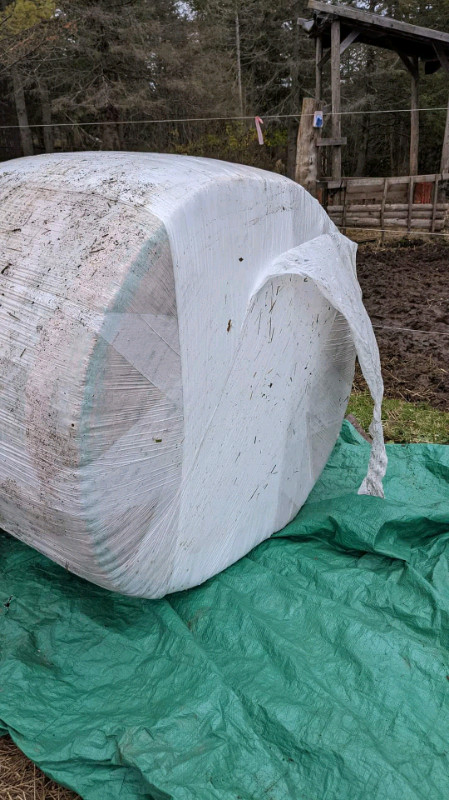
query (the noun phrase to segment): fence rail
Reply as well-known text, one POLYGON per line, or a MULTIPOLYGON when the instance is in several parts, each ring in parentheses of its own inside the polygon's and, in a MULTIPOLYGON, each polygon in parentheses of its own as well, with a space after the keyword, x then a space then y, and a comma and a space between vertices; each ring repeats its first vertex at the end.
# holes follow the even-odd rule
POLYGON ((438 173, 429 175, 376 178, 343 178, 339 180, 323 179, 318 184, 318 197, 335 223, 342 228, 351 227, 380 228, 385 229, 404 228, 408 230, 417 229, 432 232, 443 230, 449 213, 449 204, 445 199, 444 182, 449 181, 449 173, 438 173))

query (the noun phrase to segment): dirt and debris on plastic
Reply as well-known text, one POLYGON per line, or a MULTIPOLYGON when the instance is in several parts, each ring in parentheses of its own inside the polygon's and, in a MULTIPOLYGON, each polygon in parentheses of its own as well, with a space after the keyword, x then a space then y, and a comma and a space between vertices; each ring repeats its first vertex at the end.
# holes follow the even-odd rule
POLYGON ((0 164, 0 441, 0 527, 79 576, 123 594, 154 599, 198 585, 227 567, 292 520, 310 492, 337 440, 352 385, 356 352, 374 401, 373 449, 363 490, 380 495, 385 460, 380 419, 382 384, 378 349, 355 274, 355 245, 339 233, 321 206, 302 187, 285 177, 242 165, 171 154, 94 152, 47 154, 0 164))
POLYGON ((327 467, 299 515, 288 527, 201 587, 154 601, 119 596, 79 579, 15 539, 1 535, 0 578, 0 727, 50 776, 79 793, 86 800, 232 800, 303 798, 310 800, 446 800, 448 795, 449 687, 448 617, 449 607, 449 448, 432 445, 389 446, 389 465, 385 483, 386 499, 356 494, 369 457, 369 446, 346 421, 327 467))

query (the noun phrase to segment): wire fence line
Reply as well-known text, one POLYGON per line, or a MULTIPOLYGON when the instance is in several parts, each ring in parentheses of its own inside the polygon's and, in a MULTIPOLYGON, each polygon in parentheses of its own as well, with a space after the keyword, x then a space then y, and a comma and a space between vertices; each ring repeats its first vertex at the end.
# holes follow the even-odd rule
POLYGON ((378 329, 388 330, 390 331, 407 332, 415 334, 429 335, 440 336, 449 336, 449 331, 430 331, 419 329, 414 329, 396 326, 388 326, 376 324, 372 323, 373 328, 378 329))
MULTIPOLYGON (((116 125, 143 125, 179 123, 247 121, 254 121, 254 115, 238 116, 171 118, 147 119, 131 120, 103 120, 80 122, 68 121, 62 122, 56 121, 49 123, 30 123, 26 126, 18 124, 0 125, 0 130, 30 128, 67 127, 103 126, 116 125)), ((411 108, 397 108, 399 109, 359 110, 346 110, 335 112, 336 116, 346 116, 410 113, 411 108)), ((298 119, 302 116, 313 117, 313 113, 303 114, 299 112, 290 114, 260 114, 263 120, 298 119)), ((439 107, 425 107, 417 109, 418 112, 447 112, 447 106, 439 107)), ((332 116, 332 111, 324 112, 324 116, 332 116)))

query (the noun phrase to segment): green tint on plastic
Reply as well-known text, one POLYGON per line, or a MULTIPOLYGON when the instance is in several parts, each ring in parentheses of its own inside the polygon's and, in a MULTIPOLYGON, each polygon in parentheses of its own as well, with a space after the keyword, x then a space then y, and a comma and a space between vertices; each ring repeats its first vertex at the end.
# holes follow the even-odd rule
POLYGON ((246 557, 199 588, 155 602, 115 595, 77 578, 13 538, 0 535, 0 726, 46 773, 90 800, 410 800, 448 800, 449 788, 449 447, 430 445, 388 446, 390 464, 385 482, 386 500, 355 494, 365 472, 370 449, 347 422, 322 477, 295 521, 246 557))

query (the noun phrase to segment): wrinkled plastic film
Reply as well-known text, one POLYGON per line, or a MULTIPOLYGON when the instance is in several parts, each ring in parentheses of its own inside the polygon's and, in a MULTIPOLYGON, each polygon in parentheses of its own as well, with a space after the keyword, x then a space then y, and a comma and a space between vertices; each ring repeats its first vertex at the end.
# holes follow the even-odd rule
POLYGON ((347 269, 341 257, 341 252, 344 247, 344 256, 349 257, 351 244, 331 233, 316 238, 282 255, 273 265, 274 274, 288 274, 311 279, 324 295, 342 315, 349 326, 361 368, 371 394, 374 404, 372 421, 369 429, 373 439, 367 474, 360 488, 359 493, 383 497, 383 478, 385 474, 387 462, 381 417, 383 390, 379 353, 372 325, 362 301, 360 288, 354 273, 347 269))
MULTIPOLYGON (((154 597, 197 584, 229 565, 296 515, 325 464, 340 430, 352 382, 356 344, 363 370, 377 403, 382 396, 377 351, 355 276, 353 246, 338 233, 321 207, 299 186, 275 174, 209 160, 147 154, 86 153, 20 159, 1 165, 0 179, 3 219, 0 232, 1 281, 0 332, 1 382, 0 391, 0 525, 77 574, 123 593, 154 597)), ((367 484, 368 491, 379 494, 383 465, 383 444, 376 428, 367 484)))

